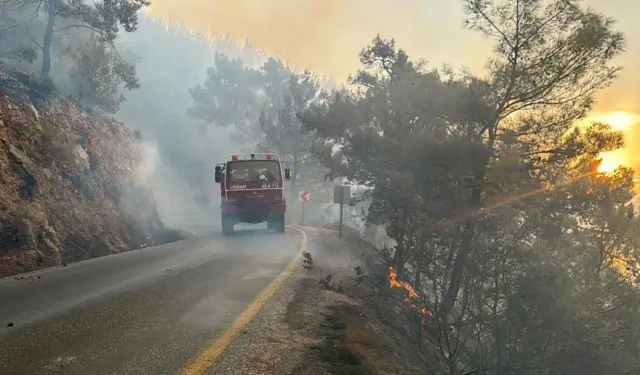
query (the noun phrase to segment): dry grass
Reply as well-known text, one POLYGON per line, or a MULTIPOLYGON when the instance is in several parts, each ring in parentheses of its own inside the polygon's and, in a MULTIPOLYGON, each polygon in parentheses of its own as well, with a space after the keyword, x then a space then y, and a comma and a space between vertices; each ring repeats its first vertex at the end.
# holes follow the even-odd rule
POLYGON ((329 339, 323 351, 323 359, 333 364, 333 368, 336 374, 409 374, 424 373, 423 363, 413 350, 409 350, 391 329, 375 318, 375 314, 369 311, 365 307, 343 302, 338 302, 330 307, 330 313, 325 316, 329 333, 329 339))
POLYGON ((302 363, 289 374, 363 374, 406 374, 427 373, 425 361, 415 349, 397 332, 379 318, 380 311, 374 307, 363 298, 371 287, 365 283, 358 283, 356 274, 352 269, 362 253, 362 243, 355 246, 346 244, 338 239, 335 233, 322 233, 316 237, 309 251, 313 253, 313 259, 316 266, 311 270, 302 270, 306 278, 299 281, 295 295, 289 303, 284 320, 293 328, 297 335, 303 335, 316 344, 306 347, 302 363), (344 292, 339 293, 334 290, 323 290, 318 282, 326 277, 327 273, 331 273, 333 282, 344 286, 344 292))

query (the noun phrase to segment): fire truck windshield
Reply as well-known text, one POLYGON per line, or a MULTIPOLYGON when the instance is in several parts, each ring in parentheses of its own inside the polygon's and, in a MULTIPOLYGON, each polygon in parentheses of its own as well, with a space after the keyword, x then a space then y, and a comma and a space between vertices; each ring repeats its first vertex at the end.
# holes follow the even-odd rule
POLYGON ((229 162, 227 166, 229 182, 248 182, 271 181, 280 181, 281 177, 279 163, 276 161, 251 160, 249 161, 239 161, 229 162))

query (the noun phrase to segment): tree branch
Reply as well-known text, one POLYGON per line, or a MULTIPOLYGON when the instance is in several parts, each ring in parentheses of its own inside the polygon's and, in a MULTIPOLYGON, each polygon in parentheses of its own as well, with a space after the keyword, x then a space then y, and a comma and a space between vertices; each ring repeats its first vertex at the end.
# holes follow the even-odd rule
POLYGON ((36 6, 36 10, 33 12, 32 17, 36 16, 39 12, 41 7, 44 2, 44 0, 40 0, 40 1, 37 7, 36 6))
POLYGON ((57 29, 53 30, 56 32, 65 30, 71 28, 85 28, 93 31, 99 34, 101 34, 101 31, 90 26, 81 24, 76 24, 67 26, 57 29))
POLYGON ((44 50, 43 46, 38 43, 27 31, 25 31, 25 35, 38 47, 42 50, 44 50))
POLYGON ((498 27, 488 15, 481 10, 476 2, 470 2, 471 7, 483 18, 487 21, 494 30, 500 34, 503 39, 504 42, 508 44, 511 49, 515 49, 512 43, 505 33, 498 27))
POLYGON ((18 25, 15 24, 13 24, 9 26, 0 32, 0 40, 4 35, 5 33, 14 28, 18 25))

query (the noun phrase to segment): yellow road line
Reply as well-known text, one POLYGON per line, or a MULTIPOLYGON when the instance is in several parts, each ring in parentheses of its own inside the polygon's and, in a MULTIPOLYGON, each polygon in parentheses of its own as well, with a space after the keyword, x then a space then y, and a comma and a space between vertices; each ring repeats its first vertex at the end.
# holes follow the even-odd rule
POLYGON ((300 228, 292 227, 302 234, 302 243, 298 252, 294 258, 280 274, 268 285, 261 291, 232 324, 232 325, 218 336, 203 350, 182 369, 178 374, 185 375, 205 374, 208 369, 217 361, 223 352, 233 341, 248 325, 257 313, 291 275, 294 271, 301 254, 305 251, 307 243, 307 234, 300 228))

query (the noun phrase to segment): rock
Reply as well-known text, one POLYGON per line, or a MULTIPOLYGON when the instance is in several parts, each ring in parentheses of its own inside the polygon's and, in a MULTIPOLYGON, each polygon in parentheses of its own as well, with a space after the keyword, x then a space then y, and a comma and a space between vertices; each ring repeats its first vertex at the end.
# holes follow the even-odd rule
POLYGON ((34 116, 36 121, 39 120, 39 114, 36 108, 31 104, 30 103, 27 107, 31 112, 34 116))
POLYGON ((82 170, 89 169, 90 167, 90 158, 88 154, 85 150, 81 145, 75 145, 73 148, 73 154, 75 158, 76 163, 82 170))
POLYGON ((29 171, 34 169, 34 163, 23 153, 10 143, 8 147, 10 163, 11 167, 18 177, 22 179, 22 184, 18 191, 20 195, 21 199, 29 201, 33 199, 37 192, 37 181, 34 175, 29 171))
POLYGON ((15 218, 14 227, 16 230, 17 237, 17 241, 20 246, 24 248, 32 248, 36 246, 36 240, 34 234, 33 228, 33 224, 27 217, 21 217, 15 218))
POLYGON ((81 112, 68 98, 34 91, 38 79, 25 73, 8 73, 0 69, 0 277, 60 264, 65 266, 70 262, 139 248, 141 244, 152 245, 171 239, 157 212, 152 195, 139 182, 136 175, 141 158, 133 132, 124 125, 110 118, 81 112))

